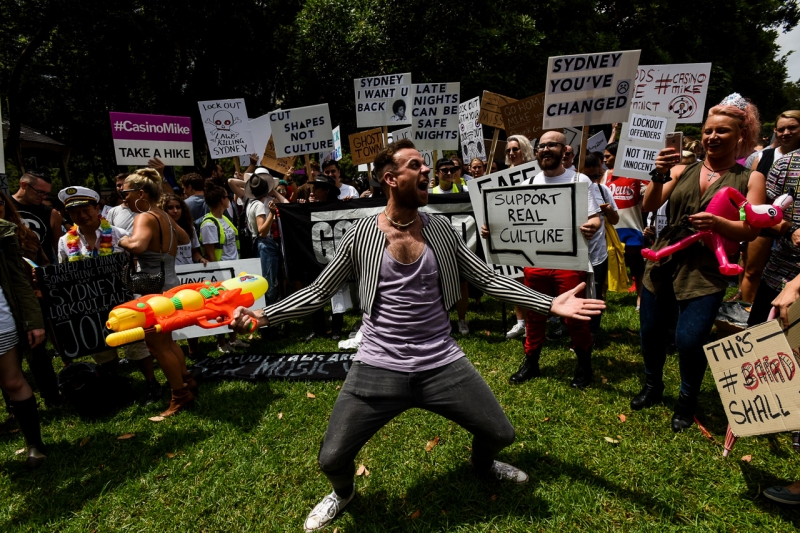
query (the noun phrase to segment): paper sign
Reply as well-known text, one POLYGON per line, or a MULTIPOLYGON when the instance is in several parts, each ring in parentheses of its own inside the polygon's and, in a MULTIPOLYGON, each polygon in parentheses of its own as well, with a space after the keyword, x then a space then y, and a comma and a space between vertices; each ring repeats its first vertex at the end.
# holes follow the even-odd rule
POLYGON ((458 110, 460 90, 460 83, 432 83, 430 84, 413 84, 411 90, 413 101, 411 110, 412 118, 412 140, 417 147, 432 150, 458 150, 458 110))
POLYGON ((319 152, 318 156, 321 164, 331 160, 339 161, 342 157, 341 137, 340 132, 340 126, 338 126, 332 130, 332 133, 334 145, 334 150, 326 152, 319 152))
POLYGON ((476 97, 468 101, 459 104, 459 125, 462 154, 464 161, 468 162, 477 157, 482 160, 486 160, 482 131, 482 127, 478 120, 480 112, 480 99, 476 97))
POLYGON ((621 122, 627 119, 641 50, 602 53, 550 57, 548 61, 543 127, 549 129, 570 126, 583 126, 621 122))
POLYGON ((500 108, 504 105, 515 102, 515 99, 484 90, 481 102, 479 120, 480 123, 487 126, 500 129, 504 129, 500 108))
POLYGON ((587 153, 598 152, 603 152, 607 144, 607 140, 603 131, 601 131, 596 134, 590 137, 587 141, 587 153))
POLYGON ((379 126, 411 124, 410 105, 409 95, 411 83, 411 73, 403 73, 356 79, 354 83, 356 106, 357 127, 361 128, 379 126))
POLYGON ((629 122, 623 122, 614 171, 615 176, 625 177, 649 181, 651 178, 649 174, 655 168, 655 159, 660 151, 665 145, 665 134, 674 131, 675 119, 667 112, 639 112, 631 109, 629 122))
MULTIPOLYGON (((215 282, 227 280, 237 276, 242 272, 261 273, 260 259, 255 258, 232 261, 210 262, 205 266, 201 263, 175 266, 175 270, 181 284, 194 283, 208 281, 215 282)), ((231 331, 225 326, 212 329, 206 329, 199 326, 192 326, 172 332, 172 338, 176 340, 194 338, 218 334, 227 334, 231 331)), ((265 305, 265 299, 262 295, 249 309, 253 310, 262 309, 265 305)))
POLYGON ((157 158, 169 166, 194 166, 191 124, 190 118, 186 117, 109 112, 117 165, 147 165, 149 160, 157 158))
POLYGON ((667 112, 680 123, 702 123, 712 63, 697 63, 692 64, 652 65, 638 67, 632 104, 632 109, 641 112, 667 112))
POLYGON ((198 102, 201 118, 205 131, 211 157, 216 159, 256 153, 249 127, 249 121, 245 105, 244 99, 224 100, 198 102))
POLYGON ((297 156, 282 158, 277 158, 275 150, 273 138, 270 137, 261 162, 261 165, 284 174, 290 170, 293 170, 296 162, 297 156))
POLYGON ((269 114, 265 114, 255 119, 250 120, 249 123, 255 154, 263 154, 272 136, 272 130, 271 123, 269 119, 269 114))
MULTIPOLYGON (((389 132, 390 142, 394 142, 401 139, 411 139, 411 133, 412 127, 395 130, 394 132, 389 132)), ((433 156, 433 150, 420 150, 417 148, 423 158, 425 165, 433 169, 434 165, 433 156)))
POLYGON ((777 319, 750 328, 720 340, 705 345, 704 350, 728 420, 734 434, 738 436, 758 435, 800 429, 800 376, 798 372, 797 353, 793 351, 777 319))
POLYGON ((529 139, 535 147, 538 143, 538 138, 546 131, 551 131, 542 129, 545 93, 541 93, 533 96, 504 105, 500 109, 504 125, 505 131, 508 136, 515 135, 522 135, 529 139))
POLYGON ((318 105, 272 112, 269 115, 272 126, 273 138, 276 153, 279 158, 313 153, 323 151, 332 151, 334 147, 328 103, 318 105))
POLYGON ((363 164, 372 163, 377 155, 383 148, 383 135, 381 127, 349 135, 350 150, 353 164, 363 164))

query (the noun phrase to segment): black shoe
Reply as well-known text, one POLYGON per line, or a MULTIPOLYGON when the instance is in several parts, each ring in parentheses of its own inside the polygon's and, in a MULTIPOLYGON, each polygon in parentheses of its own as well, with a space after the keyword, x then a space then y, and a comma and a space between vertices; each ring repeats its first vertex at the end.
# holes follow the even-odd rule
POLYGON ((694 417, 692 416, 688 417, 682 414, 674 413, 672 418, 671 425, 673 431, 677 433, 682 431, 690 427, 694 422, 694 417))
POLYGON ((145 405, 149 405, 158 402, 160 402, 163 397, 164 393, 164 388, 159 384, 157 380, 153 380, 148 382, 147 383, 146 388, 145 401, 145 405))
POLYGON ((526 356, 518 371, 509 378, 509 383, 514 384, 521 384, 534 378, 541 377, 541 372, 539 366, 539 354, 540 350, 537 350, 535 354, 536 355, 526 356))
POLYGON ((591 361, 591 356, 592 350, 585 351, 575 348, 575 351, 577 359, 577 364, 573 380, 570 384, 571 388, 582 389, 592 383, 593 375, 591 361))
POLYGON ((680 432, 690 427, 694 422, 694 416, 697 403, 697 398, 693 399, 680 392, 677 404, 675 406, 674 412, 671 423, 672 430, 675 432, 680 432))
POLYGON ((36 446, 29 446, 27 452, 27 456, 26 460, 25 465, 28 470, 34 470, 40 467, 44 463, 46 459, 46 455, 36 446))
POLYGON ((655 383, 646 382, 639 394, 632 399, 630 403, 631 410, 640 410, 644 408, 648 408, 661 402, 663 397, 664 386, 663 382, 655 383))

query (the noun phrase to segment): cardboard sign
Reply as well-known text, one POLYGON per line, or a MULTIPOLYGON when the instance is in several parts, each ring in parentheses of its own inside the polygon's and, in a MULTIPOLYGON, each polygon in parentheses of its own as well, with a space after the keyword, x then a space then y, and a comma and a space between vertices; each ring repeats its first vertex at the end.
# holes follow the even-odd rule
POLYGON ((510 103, 516 102, 515 99, 484 90, 481 102, 480 109, 479 122, 484 125, 495 128, 502 129, 504 128, 502 117, 500 110, 501 107, 510 103))
POLYGON ((292 109, 276 111, 269 113, 271 123, 276 154, 279 158, 314 153, 322 151, 332 151, 334 147, 328 103, 318 105, 292 109))
MULTIPOLYGON (((185 265, 176 265, 175 270, 181 284, 209 281, 214 282, 227 280, 235 277, 243 272, 254 273, 261 273, 261 264, 259 258, 241 259, 233 261, 210 262, 205 266, 201 263, 185 265)), ((227 334, 231 331, 225 326, 211 329, 206 329, 199 326, 192 326, 172 332, 172 336, 174 340, 194 338, 218 334, 227 334)), ((249 309, 254 310, 265 307, 265 299, 262 295, 249 309)))
MULTIPOLYGON (((389 133, 390 143, 404 138, 410 139, 412 138, 411 127, 399 129, 389 133)), ((425 165, 433 169, 434 164, 433 157, 433 150, 421 150, 417 147, 423 158, 425 165)))
POLYGON ((583 126, 621 122, 627 119, 640 55, 640 50, 550 57, 548 61, 543 127, 550 129, 571 126, 583 126))
POLYGON ((192 139, 191 119, 186 117, 110 112, 110 121, 117 165, 147 165, 149 160, 157 158, 169 166, 194 166, 192 139))
POLYGON ((632 104, 632 109, 639 112, 666 112, 679 123, 702 123, 712 63, 696 63, 694 64, 682 64, 638 66, 632 104))
MULTIPOLYGON (((740 436, 758 435, 800 429, 800 375, 798 371, 797 348, 793 350, 782 330, 779 321, 773 320, 708 344, 704 348, 728 421, 735 435, 740 436)), ((798 305, 790 307, 790 323, 794 317, 795 332, 790 333, 794 339, 797 335, 798 305)))
POLYGON ((372 163, 375 157, 383 148, 383 135, 381 127, 349 135, 350 150, 353 164, 363 164, 372 163))
POLYGON ((277 158, 275 150, 273 138, 270 137, 265 150, 261 161, 261 165, 284 174, 289 171, 294 169, 297 158, 297 156, 282 158, 277 158))
POLYGON ((542 130, 545 93, 541 93, 533 96, 504 105, 500 109, 506 133, 508 136, 515 135, 522 135, 528 138, 534 146, 538 143, 538 138, 547 130, 542 130))
POLYGON ((478 120, 480 112, 480 100, 478 96, 468 101, 459 104, 459 122, 460 138, 463 160, 467 163, 476 157, 482 160, 486 160, 486 154, 484 146, 482 131, 482 127, 478 120))
POLYGON ((665 134, 674 131, 675 119, 669 113, 661 112, 639 112, 632 110, 630 115, 629 122, 623 122, 614 173, 617 176, 649 181, 651 178, 649 174, 655 168, 655 159, 660 151, 665 145, 665 134))
POLYGON ((392 125, 411 125, 410 104, 409 94, 411 85, 411 73, 403 73, 364 78, 354 79, 357 127, 361 128, 392 125))
POLYGON ((432 150, 458 150, 458 110, 460 94, 460 83, 432 83, 430 84, 414 84, 411 91, 413 100, 411 111, 412 117, 412 140, 417 147, 432 150))
POLYGON ((340 130, 340 126, 338 126, 332 130, 332 133, 334 145, 334 150, 326 152, 319 152, 318 156, 321 164, 331 160, 339 161, 342 157, 342 151, 340 130))
POLYGON ((249 121, 245 105, 244 99, 224 100, 198 102, 201 118, 203 123, 211 157, 216 159, 256 153, 249 127, 249 121))
POLYGON ((590 137, 587 141, 587 153, 598 152, 603 152, 608 143, 604 132, 602 130, 596 134, 590 137))
POLYGON ((103 257, 38 267, 36 273, 42 290, 44 317, 53 333, 53 339, 59 353, 71 358, 94 354, 109 349, 105 342, 105 336, 112 332, 105 327, 110 309, 133 299, 134 295, 123 287, 121 280, 122 267, 129 262, 129 254, 119 253, 103 257))

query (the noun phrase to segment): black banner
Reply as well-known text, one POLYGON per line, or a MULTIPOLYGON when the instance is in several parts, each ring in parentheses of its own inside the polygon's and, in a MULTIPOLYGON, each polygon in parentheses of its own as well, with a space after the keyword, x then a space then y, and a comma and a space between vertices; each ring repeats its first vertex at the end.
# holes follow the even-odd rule
POLYGON ((195 362, 190 371, 196 379, 236 379, 253 381, 274 379, 293 380, 344 380, 356 355, 356 352, 318 352, 320 353, 291 354, 228 355, 217 359, 208 358, 195 362))
POLYGON ((44 317, 52 331, 57 350, 62 354, 71 358, 93 354, 108 349, 104 338, 111 332, 105 328, 105 323, 112 308, 134 298, 133 294, 123 287, 121 280, 122 266, 129 261, 127 254, 121 253, 99 258, 39 267, 35 271, 42 291, 44 317))
MULTIPOLYGON (((339 241, 354 221, 383 212, 387 198, 366 198, 347 201, 335 201, 322 204, 311 203, 299 204, 284 204, 280 206, 280 221, 286 258, 287 274, 290 280, 306 283, 313 281, 333 257, 339 241)), ((429 195, 429 205, 419 211, 446 216, 471 249, 483 257, 482 247, 477 246, 478 231, 468 193, 429 195)))

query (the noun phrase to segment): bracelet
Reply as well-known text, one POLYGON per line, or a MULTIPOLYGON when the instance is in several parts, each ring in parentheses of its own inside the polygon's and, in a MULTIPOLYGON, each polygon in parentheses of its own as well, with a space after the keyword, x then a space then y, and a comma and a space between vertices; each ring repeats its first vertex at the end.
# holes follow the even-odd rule
POLYGON ((652 182, 664 184, 672 180, 670 176, 670 171, 668 170, 666 174, 660 174, 655 168, 649 173, 652 182))

